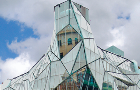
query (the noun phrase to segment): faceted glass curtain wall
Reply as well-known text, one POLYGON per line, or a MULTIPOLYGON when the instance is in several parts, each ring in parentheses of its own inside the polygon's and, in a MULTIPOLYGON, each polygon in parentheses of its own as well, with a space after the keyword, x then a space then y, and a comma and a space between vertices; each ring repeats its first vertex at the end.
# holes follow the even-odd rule
POLYGON ((82 39, 80 35, 69 25, 66 26, 66 27, 59 32, 57 34, 58 45, 60 54, 60 58, 63 58, 74 46, 78 44, 78 42, 82 39))
POLYGON ((136 72, 134 63, 132 61, 121 56, 108 51, 104 50, 99 47, 97 47, 93 36, 92 33, 90 26, 88 14, 88 9, 76 3, 72 2, 69 0, 67 1, 62 3, 55 6, 55 22, 52 39, 51 38, 51 43, 47 51, 31 69, 27 72, 10 80, 9 85, 8 83, 7 87, 3 88, 3 90, 140 90, 140 75, 136 72))
POLYGON ((56 87, 55 90, 99 90, 99 88, 93 76, 92 75, 92 74, 89 68, 87 67, 83 67, 85 68, 82 68, 74 73, 70 76, 68 78, 64 78, 65 75, 62 76, 62 78, 66 79, 56 87))

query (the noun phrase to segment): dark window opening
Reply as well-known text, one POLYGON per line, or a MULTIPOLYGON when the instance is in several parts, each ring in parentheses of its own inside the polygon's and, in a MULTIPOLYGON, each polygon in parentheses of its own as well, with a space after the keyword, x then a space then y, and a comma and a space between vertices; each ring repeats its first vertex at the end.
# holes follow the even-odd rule
POLYGON ((68 45, 71 45, 72 43, 72 39, 70 37, 68 40, 68 45))
POLYGON ((75 44, 79 43, 78 42, 78 39, 76 37, 75 39, 75 44))
POLYGON ((63 57, 63 53, 60 53, 60 59, 64 58, 63 57))

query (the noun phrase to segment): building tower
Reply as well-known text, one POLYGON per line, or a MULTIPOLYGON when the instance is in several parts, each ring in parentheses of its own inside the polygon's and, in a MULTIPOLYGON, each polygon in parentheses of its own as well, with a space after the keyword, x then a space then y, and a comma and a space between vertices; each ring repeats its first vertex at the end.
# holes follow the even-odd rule
POLYGON ((55 22, 52 39, 51 38, 51 43, 48 49, 48 50, 40 59, 28 72, 14 78, 4 85, 3 89, 6 90, 139 90, 140 88, 140 76, 139 74, 135 72, 133 61, 127 59, 120 55, 115 54, 106 50, 104 50, 99 47, 97 47, 90 27, 89 17, 88 13, 89 9, 69 0, 55 6, 54 9, 55 18, 55 22))

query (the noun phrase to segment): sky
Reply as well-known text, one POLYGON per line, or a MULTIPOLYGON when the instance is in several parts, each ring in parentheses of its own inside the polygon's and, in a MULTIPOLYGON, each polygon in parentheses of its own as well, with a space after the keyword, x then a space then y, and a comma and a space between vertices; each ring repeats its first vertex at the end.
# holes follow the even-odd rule
MULTIPOLYGON (((47 52, 48 47, 50 43, 51 38, 54 27, 54 6, 65 1, 61 0, 0 0, 0 83, 1 83, 7 79, 10 79, 15 77, 28 71, 39 59, 43 54, 47 52)), ((140 43, 140 7, 140 1, 138 0, 73 0, 73 1, 82 5, 88 8, 89 8, 89 15, 90 23, 94 38, 97 45, 98 46, 104 49, 106 49, 111 46, 114 45, 123 51, 124 51, 124 57, 129 59, 130 60, 136 60, 140 66, 140 59, 139 61, 140 55, 140 47, 139 49, 140 43)))

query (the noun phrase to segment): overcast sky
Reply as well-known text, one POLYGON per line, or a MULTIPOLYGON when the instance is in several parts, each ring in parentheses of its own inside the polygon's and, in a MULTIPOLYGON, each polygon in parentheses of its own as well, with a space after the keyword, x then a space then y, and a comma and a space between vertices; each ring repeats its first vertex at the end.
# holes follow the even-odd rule
MULTIPOLYGON (((17 76, 29 70, 39 59, 45 52, 46 54, 47 49, 50 44, 50 41, 54 27, 54 10, 53 10, 55 5, 60 3, 64 1, 62 0, 0 0, 0 83, 5 80, 9 78, 9 79, 17 76)), ((140 66, 140 59, 139 61, 140 55, 140 47, 139 49, 140 43, 140 1, 138 0, 73 0, 73 1, 82 5, 88 8, 89 8, 89 17, 93 34, 94 38, 95 36, 95 41, 97 45, 104 49, 108 48, 110 46, 114 45, 120 49, 124 51, 124 56, 129 59, 132 60, 136 60, 139 64, 140 66)))

